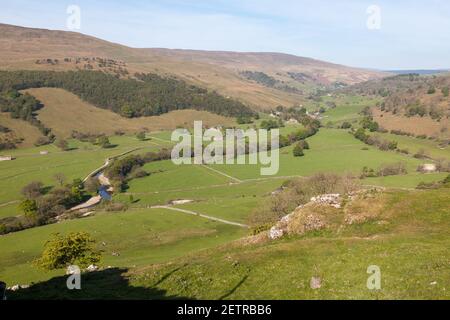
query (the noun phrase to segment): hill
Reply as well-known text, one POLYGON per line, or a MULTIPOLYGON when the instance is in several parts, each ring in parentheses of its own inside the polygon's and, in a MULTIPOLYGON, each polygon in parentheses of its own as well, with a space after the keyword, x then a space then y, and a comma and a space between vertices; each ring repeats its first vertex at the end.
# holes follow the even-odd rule
POLYGON ((21 146, 22 147, 29 147, 33 145, 42 135, 38 128, 23 120, 19 119, 14 119, 10 117, 10 114, 6 113, 0 112, 0 126, 6 128, 7 128, 6 132, 0 132, 0 143, 4 143, 8 141, 21 146))
MULTIPOLYGON (((199 251, 162 263, 132 268, 115 267, 83 275, 85 290, 71 291, 62 289, 65 284, 64 277, 58 276, 49 280, 34 284, 30 287, 9 294, 10 299, 62 299, 174 299, 182 297, 195 299, 448 299, 449 274, 447 270, 449 240, 445 233, 449 226, 448 189, 426 191, 398 191, 372 192, 363 196, 373 199, 373 205, 369 206, 359 199, 347 200, 342 208, 335 208, 324 205, 309 206, 296 210, 296 215, 290 221, 292 227, 307 223, 301 220, 306 216, 320 217, 323 223, 307 224, 315 227, 304 233, 295 233, 278 240, 269 240, 262 234, 255 237, 248 237, 211 250, 199 251), (381 290, 371 290, 367 289, 368 269, 372 265, 379 266, 381 273, 381 290), (314 290, 311 286, 312 277, 318 285, 314 290), (351 214, 355 220, 346 219, 351 214)), ((42 241, 44 237, 30 231, 11 235, 3 241, 10 243, 16 242, 31 258, 39 249, 26 238, 42 241)), ((101 221, 109 225, 115 215, 106 215, 90 222, 97 228, 103 228, 101 221)), ((135 224, 136 213, 121 218, 135 224)), ((102 238, 112 237, 111 233, 97 232, 102 238)), ((40 231, 49 235, 51 226, 40 231)), ((167 234, 162 232, 161 237, 166 241, 167 234)), ((154 218, 147 213, 146 221, 154 218)))
POLYGON ((178 110, 158 116, 128 119, 110 111, 95 107, 88 103, 83 101, 75 95, 62 89, 54 88, 38 88, 36 89, 29 89, 24 91, 35 97, 43 103, 44 107, 38 111, 38 119, 58 137, 69 137, 73 131, 96 134, 105 133, 103 134, 112 135, 119 129, 124 132, 129 133, 134 133, 141 130, 154 131, 174 129, 178 126, 192 126, 194 120, 202 120, 204 124, 209 126, 226 125, 231 125, 235 122, 231 119, 204 111, 188 110, 178 110))
POLYGON ((65 70, 96 69, 133 74, 137 72, 151 72, 166 76, 170 75, 218 92, 223 95, 237 98, 258 108, 272 108, 278 105, 289 106, 303 102, 307 94, 315 89, 330 86, 352 84, 385 76, 385 73, 352 68, 286 54, 270 53, 209 52, 205 51, 156 49, 138 49, 112 43, 79 33, 27 28, 0 24, 0 68, 4 70, 65 70), (275 79, 279 85, 272 87, 262 84, 241 75, 244 71, 255 71, 264 73, 275 79), (110 59, 110 63, 98 62, 93 63, 94 58, 110 59))
POLYGON ((448 139, 450 135, 449 131, 450 127, 450 99, 449 95, 450 83, 450 76, 447 74, 428 76, 430 75, 408 74, 404 75, 399 75, 379 80, 374 80, 352 86, 340 91, 347 94, 351 94, 376 97, 384 99, 372 108, 374 118, 384 129, 401 131, 420 136, 433 137, 441 139, 448 139))

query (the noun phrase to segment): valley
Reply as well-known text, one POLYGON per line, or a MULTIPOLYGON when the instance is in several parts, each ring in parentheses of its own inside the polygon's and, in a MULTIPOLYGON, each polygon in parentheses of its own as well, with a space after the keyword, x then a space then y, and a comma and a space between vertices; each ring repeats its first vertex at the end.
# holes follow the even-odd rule
POLYGON ((348 67, 287 54, 131 48, 77 33, 1 25, 0 30, 0 154, 5 160, 0 162, 0 279, 8 284, 9 299, 340 299, 450 299, 449 253, 450 193, 450 161, 448 75, 399 75, 348 67), (227 129, 280 129, 279 169, 275 175, 261 176, 262 164, 247 164, 251 151, 237 157, 245 164, 219 164, 175 165, 170 152, 177 142, 170 139, 175 128, 192 134, 195 121, 203 121, 203 129, 215 128, 222 133, 227 129), (64 236, 83 231, 93 238, 101 257, 94 271, 83 270, 83 285, 89 290, 71 291, 65 289, 65 268, 44 271, 35 264, 49 240, 56 234, 64 236), (77 210, 69 210, 98 195, 98 167, 113 189, 98 204, 77 210), (383 271, 383 290, 366 290, 367 266, 379 264, 383 271), (314 198, 326 195, 339 198, 338 203, 315 202, 314 198), (321 288, 312 289, 311 278, 321 278, 321 288))

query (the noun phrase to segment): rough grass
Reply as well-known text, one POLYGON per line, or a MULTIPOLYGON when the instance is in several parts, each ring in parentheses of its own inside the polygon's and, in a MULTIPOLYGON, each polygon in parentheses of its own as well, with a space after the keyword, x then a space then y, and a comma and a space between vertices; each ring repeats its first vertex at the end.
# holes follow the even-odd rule
MULTIPOLYGON (((23 139, 23 142, 17 145, 17 147, 32 147, 34 144, 42 135, 38 128, 33 126, 29 123, 23 120, 11 118, 9 113, 0 113, 0 125, 8 128, 12 131, 9 133, 0 133, 0 138, 5 137, 10 137, 14 139, 23 139)), ((1 150, 0 154, 8 154, 11 153, 7 150, 1 150)))
POLYGON ((26 90, 25 91, 34 96, 44 104, 44 108, 38 111, 38 119, 42 121, 46 127, 51 128, 56 135, 60 137, 68 137, 74 130, 85 133, 103 133, 109 135, 113 134, 118 129, 128 132, 136 132, 145 129, 149 131, 156 131, 166 129, 174 129, 178 126, 192 127, 194 122, 202 120, 204 124, 209 126, 222 125, 232 125, 235 120, 204 111, 188 110, 178 110, 159 116, 128 119, 110 111, 96 107, 83 101, 75 95, 62 89, 54 88, 39 88, 26 90))
POLYGON ((391 192, 386 194, 382 207, 382 224, 372 221, 331 232, 314 232, 298 237, 290 237, 267 243, 251 244, 247 241, 239 241, 222 247, 193 254, 166 263, 115 271, 114 278, 107 270, 87 275, 89 290, 75 294, 65 289, 62 277, 13 294, 10 298, 145 298, 172 299, 181 297, 197 299, 431 299, 448 299, 450 278, 448 267, 450 260, 448 249, 450 242, 447 231, 450 226, 450 210, 446 204, 450 199, 449 190, 435 190, 423 192, 391 192), (371 291, 367 289, 366 284, 368 278, 367 267, 375 264, 381 268, 381 290, 371 291), (322 278, 322 288, 313 291, 308 284, 312 276, 322 278))
POLYGON ((448 138, 450 135, 450 123, 448 119, 443 118, 441 122, 435 121, 428 117, 419 117, 421 116, 408 117, 400 115, 395 115, 388 112, 383 112, 376 108, 372 109, 374 121, 378 122, 380 126, 388 130, 399 130, 417 135, 422 135, 433 136, 443 138, 448 138), (445 131, 440 131, 444 128, 445 131))
POLYGON ((98 213, 95 217, 66 221, 61 223, 40 227, 6 235, 0 237, 0 247, 2 254, 2 258, 0 262, 0 278, 11 285, 18 283, 20 284, 47 279, 53 276, 65 274, 62 270, 48 273, 36 268, 31 264, 32 260, 42 252, 45 241, 49 239, 52 234, 58 232, 64 234, 75 231, 87 231, 98 241, 98 248, 103 250, 103 266, 124 267, 143 266, 152 263, 161 263, 186 254, 233 240, 244 235, 242 228, 221 224, 197 217, 162 209, 136 209, 131 211, 120 213, 98 213), (112 254, 118 253, 119 257, 112 254))

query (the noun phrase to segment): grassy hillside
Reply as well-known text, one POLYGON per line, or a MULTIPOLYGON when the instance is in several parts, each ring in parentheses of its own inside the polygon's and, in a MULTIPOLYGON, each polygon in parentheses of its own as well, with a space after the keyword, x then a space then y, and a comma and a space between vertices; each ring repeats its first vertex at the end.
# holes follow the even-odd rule
MULTIPOLYGON (((24 120, 16 119, 11 118, 9 113, 4 113, 0 112, 0 125, 7 128, 11 131, 7 133, 0 133, 0 141, 4 139, 9 140, 14 140, 21 141, 17 146, 24 147, 31 147, 35 142, 38 138, 42 137, 42 134, 39 129, 24 120)), ((0 153, 8 153, 8 151, 3 151, 0 153)))
MULTIPOLYGON (((83 285, 85 290, 75 292, 64 289, 64 278, 55 278, 47 282, 39 283, 11 295, 11 299, 36 298, 115 298, 140 299, 165 298, 171 299, 182 297, 198 299, 416 299, 448 299, 450 276, 448 265, 450 257, 447 249, 450 244, 446 231, 450 226, 450 210, 445 204, 450 201, 448 189, 417 192, 389 192, 379 197, 376 217, 361 224, 344 226, 336 230, 330 229, 308 233, 302 236, 293 236, 276 241, 252 243, 251 239, 242 240, 221 247, 192 254, 166 262, 144 267, 132 260, 127 265, 136 263, 136 267, 109 269, 85 275, 83 285), (366 271, 369 265, 378 265, 381 271, 381 290, 371 292, 366 286, 369 275, 366 271), (321 289, 310 289, 310 277, 321 277, 321 289)), ((5 241, 15 241, 27 254, 28 259, 32 258, 36 245, 31 246, 29 241, 17 241, 24 238, 24 233, 10 236, 5 241)), ((2 273, 11 277, 17 273, 7 268, 2 273)), ((110 239, 105 233, 98 232, 95 237, 110 239)), ((107 252, 115 243, 107 240, 107 252)), ((39 241, 33 233, 37 229, 26 234, 39 241)), ((28 270, 30 277, 34 272, 23 266, 22 272, 28 270)), ((114 215, 97 219, 115 219, 114 215)), ((158 251, 151 250, 153 256, 158 256, 158 251)), ((137 214, 132 214, 127 220, 133 219, 137 214)), ((108 263, 115 260, 107 256, 108 263)), ((336 214, 340 217, 341 211, 337 210, 336 214)), ((82 224, 89 220, 76 222, 82 224)))
POLYGON ((151 131, 174 129, 178 126, 192 127, 194 120, 202 120, 204 124, 209 126, 224 125, 232 125, 235 120, 204 111, 188 110, 181 110, 175 111, 159 116, 128 119, 121 116, 108 110, 97 108, 83 101, 75 95, 62 89, 52 88, 40 88, 38 89, 30 89, 25 91, 34 96, 44 104, 44 108, 38 111, 38 118, 58 136, 67 137, 75 130, 80 132, 89 133, 104 133, 110 136, 119 129, 125 132, 133 133, 145 129, 151 131))
POLYGON ((307 87, 319 87, 337 82, 352 84, 384 76, 383 73, 346 67, 315 60, 290 55, 273 53, 249 53, 154 49, 136 49, 112 43, 77 33, 18 27, 9 25, 0 24, 0 45, 3 49, 0 53, 0 68, 4 70, 55 70, 59 71, 83 69, 84 62, 78 65, 64 62, 64 58, 87 58, 100 57, 123 61, 129 73, 142 72, 153 72, 162 75, 172 75, 191 83, 217 91, 223 95, 237 98, 258 108, 271 108, 281 105, 290 106, 305 100, 305 96, 265 86, 248 80, 240 76, 240 72, 247 70, 264 72, 291 86, 304 87, 303 80, 296 80, 288 74, 305 74, 308 79, 307 87), (37 64, 36 60, 58 59, 59 63, 37 64))

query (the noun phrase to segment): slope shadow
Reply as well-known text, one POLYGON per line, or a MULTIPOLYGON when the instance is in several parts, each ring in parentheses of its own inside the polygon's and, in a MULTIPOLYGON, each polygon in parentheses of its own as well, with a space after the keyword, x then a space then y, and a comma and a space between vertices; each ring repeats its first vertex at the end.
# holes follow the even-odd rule
POLYGON ((8 300, 158 300, 169 299, 176 300, 180 299, 187 300, 187 297, 168 295, 165 290, 155 288, 137 287, 131 286, 128 279, 125 274, 129 270, 122 268, 113 268, 89 273, 81 275, 81 290, 71 290, 67 289, 66 283, 68 276, 62 276, 53 278, 47 281, 34 284, 28 288, 15 291, 7 291, 7 296, 8 300))

